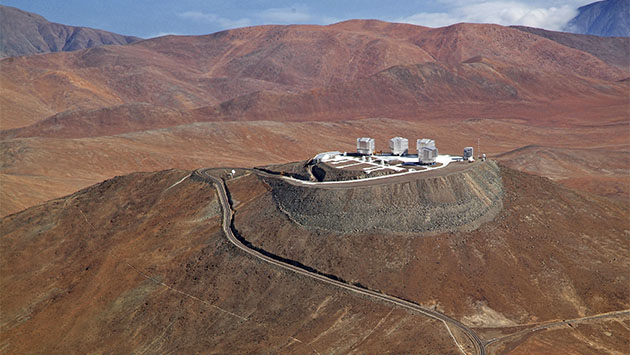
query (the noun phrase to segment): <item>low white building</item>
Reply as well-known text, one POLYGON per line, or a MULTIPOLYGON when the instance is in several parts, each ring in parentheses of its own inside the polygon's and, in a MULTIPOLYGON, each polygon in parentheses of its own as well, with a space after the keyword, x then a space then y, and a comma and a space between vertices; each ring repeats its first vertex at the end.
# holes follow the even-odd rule
POLYGON ((391 152, 394 155, 399 155, 399 156, 408 154, 408 139, 400 137, 395 137, 390 139, 389 144, 391 152))
POLYGON ((435 163, 438 155, 438 150, 435 145, 435 141, 431 139, 418 139, 417 142, 418 159, 420 164, 431 164, 435 163))
POLYGON ((357 138, 357 153, 364 155, 371 155, 374 153, 375 149, 375 140, 372 138, 367 137, 363 137, 361 138, 357 138))
POLYGON ((312 158, 312 163, 316 164, 330 160, 334 159, 337 155, 338 156, 342 155, 342 153, 338 151, 333 151, 329 152, 325 152, 317 154, 316 156, 312 158))

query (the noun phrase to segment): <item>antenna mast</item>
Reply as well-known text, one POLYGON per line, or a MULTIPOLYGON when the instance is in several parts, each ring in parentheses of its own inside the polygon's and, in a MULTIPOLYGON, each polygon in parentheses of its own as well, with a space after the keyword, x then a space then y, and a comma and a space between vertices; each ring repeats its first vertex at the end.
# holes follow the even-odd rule
POLYGON ((478 146, 477 148, 478 160, 481 156, 480 147, 480 139, 478 136, 478 146))

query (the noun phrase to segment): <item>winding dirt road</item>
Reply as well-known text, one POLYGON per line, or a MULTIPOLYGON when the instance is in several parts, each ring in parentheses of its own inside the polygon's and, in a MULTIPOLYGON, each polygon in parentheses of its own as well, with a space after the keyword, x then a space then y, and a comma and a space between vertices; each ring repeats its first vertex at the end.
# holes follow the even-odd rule
MULTIPOLYGON (((624 310, 589 316, 576 319, 545 322, 534 327, 484 341, 473 330, 462 323, 442 313, 396 297, 363 288, 336 278, 332 275, 321 274, 305 266, 294 265, 281 257, 257 250, 253 247, 247 245, 235 235, 233 224, 234 215, 224 180, 209 173, 213 171, 222 172, 221 168, 196 170, 192 175, 216 187, 223 213, 222 229, 231 243, 238 248, 256 258, 282 268, 355 293, 390 303, 395 305, 443 322, 459 348, 465 352, 451 331, 449 325, 458 328, 469 339, 477 354, 486 354, 486 347, 508 339, 573 323, 577 323, 591 320, 630 315, 630 310, 624 310)), ((411 180, 423 177, 429 177, 431 174, 409 174, 401 177, 396 174, 372 181, 347 181, 342 184, 327 184, 307 182, 284 176, 272 174, 255 169, 243 169, 263 177, 281 179, 291 184, 306 187, 315 187, 327 189, 338 189, 362 187, 377 184, 397 183, 403 180, 411 180)), ((472 164, 455 164, 439 173, 445 174, 456 173, 470 168, 472 164)))
MULTIPOLYGON (((484 343, 474 331, 462 323, 446 315, 434 310, 426 308, 411 302, 381 293, 356 286, 352 284, 340 281, 328 276, 313 272, 306 269, 269 256, 247 246, 234 234, 233 227, 233 211, 228 198, 227 189, 223 180, 210 174, 210 168, 194 171, 194 175, 204 181, 212 183, 216 187, 223 213, 222 228, 228 239, 234 246, 254 257, 266 262, 298 274, 309 277, 346 290, 355 293, 390 303, 395 305, 443 322, 448 325, 454 326, 463 332, 475 349, 475 353, 484 355, 486 353, 484 343)), ((458 343, 457 346, 461 348, 458 343)))

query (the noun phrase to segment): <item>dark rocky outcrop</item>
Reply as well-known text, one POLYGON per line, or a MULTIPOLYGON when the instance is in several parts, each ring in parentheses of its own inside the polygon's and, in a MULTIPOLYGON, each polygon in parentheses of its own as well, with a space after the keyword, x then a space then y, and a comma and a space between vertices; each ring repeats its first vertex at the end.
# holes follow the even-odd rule
POLYGON ((280 209, 293 221, 303 226, 343 233, 360 232, 385 232, 431 234, 461 230, 474 230, 482 223, 493 219, 502 207, 503 188, 499 168, 493 161, 475 164, 458 172, 441 176, 420 177, 407 182, 348 188, 316 188, 294 185, 278 179, 267 179, 272 189, 273 197, 280 209))

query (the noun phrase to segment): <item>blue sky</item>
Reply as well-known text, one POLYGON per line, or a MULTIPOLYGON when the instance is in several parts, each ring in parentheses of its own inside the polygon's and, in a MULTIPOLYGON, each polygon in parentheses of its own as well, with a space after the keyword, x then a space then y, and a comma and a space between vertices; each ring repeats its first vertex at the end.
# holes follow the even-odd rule
POLYGON ((432 27, 438 27, 460 22, 495 23, 506 25, 523 25, 561 31, 563 25, 577 13, 577 7, 593 2, 576 0, 512 0, 508 1, 450 0, 404 0, 400 1, 372 0, 347 0, 293 1, 271 0, 226 1, 214 0, 104 0, 0 0, 0 4, 12 6, 41 15, 52 22, 97 28, 123 34, 147 38, 167 34, 195 35, 211 33, 230 28, 266 24, 328 24, 345 20, 358 18, 410 23, 432 27))

